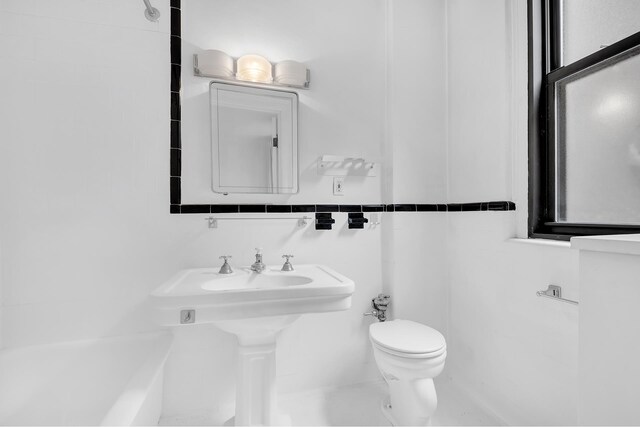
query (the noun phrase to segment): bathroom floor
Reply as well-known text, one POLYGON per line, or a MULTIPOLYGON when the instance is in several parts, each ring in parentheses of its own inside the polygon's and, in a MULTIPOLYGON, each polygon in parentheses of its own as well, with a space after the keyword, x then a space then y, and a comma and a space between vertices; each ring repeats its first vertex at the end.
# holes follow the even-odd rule
MULTIPOLYGON (((292 425, 297 426, 339 425, 344 426, 390 426, 380 411, 380 403, 386 392, 386 386, 383 381, 328 389, 323 389, 279 396, 279 406, 283 412, 291 416, 292 425)), ((450 381, 446 379, 437 383, 438 401, 438 409, 432 421, 433 426, 479 426, 502 425, 501 421, 486 412, 468 397, 450 381)), ((160 425, 222 425, 228 418, 219 419, 215 416, 196 416, 185 418, 167 417, 160 419, 160 425)))

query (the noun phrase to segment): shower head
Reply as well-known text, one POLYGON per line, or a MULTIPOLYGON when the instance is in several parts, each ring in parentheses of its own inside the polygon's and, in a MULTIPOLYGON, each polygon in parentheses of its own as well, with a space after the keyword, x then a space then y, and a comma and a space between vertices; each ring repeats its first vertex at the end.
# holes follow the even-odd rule
POLYGON ((149 21, 153 22, 157 22, 160 18, 160 14, 159 10, 155 8, 151 5, 149 0, 143 0, 144 3, 146 8, 144 14, 145 12, 145 16, 149 21))

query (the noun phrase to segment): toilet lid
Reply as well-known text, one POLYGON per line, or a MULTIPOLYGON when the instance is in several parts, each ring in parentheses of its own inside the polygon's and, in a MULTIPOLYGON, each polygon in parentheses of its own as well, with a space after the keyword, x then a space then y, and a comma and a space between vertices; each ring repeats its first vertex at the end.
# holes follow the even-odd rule
POLYGON ((373 342, 381 346, 397 352, 416 354, 432 353, 441 350, 447 345, 444 336, 436 330, 425 325, 411 321, 398 319, 391 321, 377 323, 370 325, 370 337, 373 342))

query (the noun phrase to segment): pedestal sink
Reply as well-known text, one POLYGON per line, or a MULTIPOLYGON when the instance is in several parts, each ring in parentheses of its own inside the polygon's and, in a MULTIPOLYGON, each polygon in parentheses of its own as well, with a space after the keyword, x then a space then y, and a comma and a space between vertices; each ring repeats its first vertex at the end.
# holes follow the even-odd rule
POLYGON ((353 281, 327 267, 319 265, 300 265, 290 272, 282 272, 279 267, 267 268, 261 275, 245 267, 230 274, 219 274, 217 269, 184 269, 151 293, 157 322, 166 326, 209 323, 238 337, 238 352, 235 425, 286 425, 286 417, 277 412, 275 378, 275 355, 277 334, 303 314, 345 310, 351 307, 351 296, 354 290, 353 281))

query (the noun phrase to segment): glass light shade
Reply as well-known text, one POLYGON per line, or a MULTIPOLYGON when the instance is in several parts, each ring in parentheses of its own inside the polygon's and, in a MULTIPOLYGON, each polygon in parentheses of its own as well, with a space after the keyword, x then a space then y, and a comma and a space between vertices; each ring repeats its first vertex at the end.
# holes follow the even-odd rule
POLYGON ((197 55, 197 69, 203 74, 207 76, 229 77, 233 77, 234 59, 224 52, 217 50, 208 50, 197 55))
POLYGON ((274 80, 278 83, 296 86, 305 86, 307 83, 307 69, 305 64, 290 60, 280 62, 275 65, 275 76, 274 80))
POLYGON ((237 60, 237 73, 236 75, 237 79, 247 81, 265 83, 272 83, 273 80, 272 75, 272 64, 265 58, 258 55, 244 55, 237 60))

